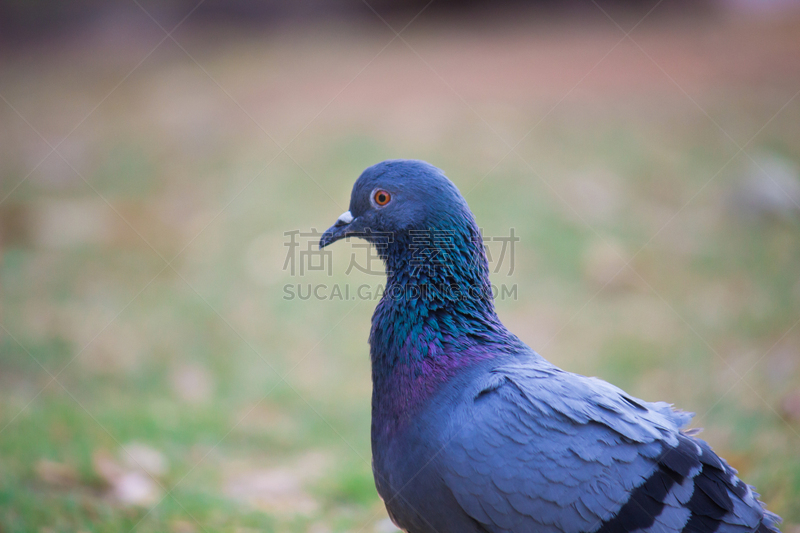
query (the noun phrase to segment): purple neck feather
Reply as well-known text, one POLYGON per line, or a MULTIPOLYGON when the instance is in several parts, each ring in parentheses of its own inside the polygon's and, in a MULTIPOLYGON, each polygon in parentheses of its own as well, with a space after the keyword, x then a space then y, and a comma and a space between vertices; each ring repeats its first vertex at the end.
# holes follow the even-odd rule
POLYGON ((442 385, 463 369, 499 355, 525 350, 525 346, 503 326, 495 312, 481 237, 473 221, 469 220, 465 227, 455 231, 454 247, 430 250, 425 256, 436 263, 420 268, 415 264, 407 242, 400 238, 382 251, 389 273, 385 292, 373 315, 370 343, 373 383, 373 433, 391 433, 404 425, 442 385))

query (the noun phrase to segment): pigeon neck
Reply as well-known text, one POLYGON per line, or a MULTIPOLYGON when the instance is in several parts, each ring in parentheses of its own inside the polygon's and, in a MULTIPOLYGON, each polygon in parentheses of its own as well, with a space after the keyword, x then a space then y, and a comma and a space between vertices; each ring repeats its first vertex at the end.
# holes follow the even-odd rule
POLYGON ((386 288, 374 314, 370 342, 373 350, 386 355, 380 362, 388 366, 405 361, 422 360, 452 349, 460 350, 484 340, 492 341, 491 334, 505 330, 496 315, 493 302, 486 258, 480 233, 473 221, 467 220, 462 227, 448 226, 444 229, 413 230, 397 235, 394 240, 378 248, 388 270, 386 288))
POLYGON ((468 220, 463 227, 409 232, 378 248, 385 261, 388 275, 385 292, 373 315, 370 339, 375 411, 392 418, 408 413, 460 369, 518 347, 520 341, 505 329, 495 313, 482 239, 474 222, 468 220))

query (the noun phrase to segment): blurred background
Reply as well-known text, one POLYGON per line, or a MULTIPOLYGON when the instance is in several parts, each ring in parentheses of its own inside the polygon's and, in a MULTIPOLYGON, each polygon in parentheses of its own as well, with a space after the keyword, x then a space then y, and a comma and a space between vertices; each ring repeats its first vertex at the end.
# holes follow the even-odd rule
POLYGON ((647 400, 667 400, 698 415, 693 424, 785 520, 784 531, 800 532, 800 23, 799 2, 773 0, 502 2, 415 1, 87 0, 57 3, 4 0, 0 10, 0 532, 199 531, 394 532, 374 489, 370 467, 368 330, 383 271, 354 240, 317 253, 318 234, 347 209, 351 184, 365 167, 387 158, 421 158, 445 170, 465 194, 487 238, 501 319, 536 351, 570 371, 600 376, 647 400))

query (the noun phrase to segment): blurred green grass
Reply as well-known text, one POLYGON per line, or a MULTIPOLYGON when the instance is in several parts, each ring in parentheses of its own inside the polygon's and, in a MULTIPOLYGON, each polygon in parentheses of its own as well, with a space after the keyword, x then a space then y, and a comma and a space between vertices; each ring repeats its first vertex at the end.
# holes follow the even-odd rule
POLYGON ((347 206, 351 184, 364 167, 390 157, 421 157, 444 169, 465 194, 487 236, 518 235, 513 275, 504 267, 493 275, 494 283, 517 287, 517 297, 497 302, 507 325, 544 356, 571 371, 603 377, 648 400, 667 400, 698 414, 695 425, 786 520, 788 532, 800 522, 800 368, 800 224, 796 213, 751 212, 735 203, 753 163, 736 149, 767 124, 746 152, 797 164, 800 144, 800 100, 783 107, 797 89, 799 69, 776 60, 797 50, 784 25, 643 28, 640 38, 688 96, 626 42, 582 78, 619 38, 612 28, 565 28, 564 34, 493 30, 443 32, 425 25, 407 38, 428 64, 398 41, 374 58, 392 34, 311 31, 252 36, 184 29, 177 37, 191 57, 169 42, 147 55, 158 39, 105 44, 92 37, 62 46, 6 53, 0 78, 2 175, 2 330, 0 334, 0 531, 381 531, 386 517, 371 481, 369 438, 370 384, 366 342, 374 300, 286 299, 285 284, 377 286, 382 278, 347 269, 354 242, 332 250, 333 273, 285 271, 287 231, 326 228, 347 206), (766 45, 702 78, 681 66, 692 43, 717 43, 699 62, 709 68, 728 47, 747 46, 760 35, 766 45), (121 476, 141 470, 143 457, 123 451, 137 446, 151 450, 166 464, 129 506, 119 494, 121 476), (489 80, 471 62, 487 46, 510 58, 489 80), (536 83, 523 91, 512 82, 529 70, 536 83), (571 68, 548 61, 553 54, 571 68))

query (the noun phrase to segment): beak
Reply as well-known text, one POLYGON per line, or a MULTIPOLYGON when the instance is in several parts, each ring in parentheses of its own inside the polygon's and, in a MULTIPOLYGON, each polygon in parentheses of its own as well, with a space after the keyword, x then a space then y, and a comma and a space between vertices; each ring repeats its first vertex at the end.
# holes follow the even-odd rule
POLYGON ((320 249, 342 238, 347 236, 347 228, 354 219, 354 218, 349 210, 341 215, 334 224, 329 229, 325 231, 320 240, 319 245, 320 249))

